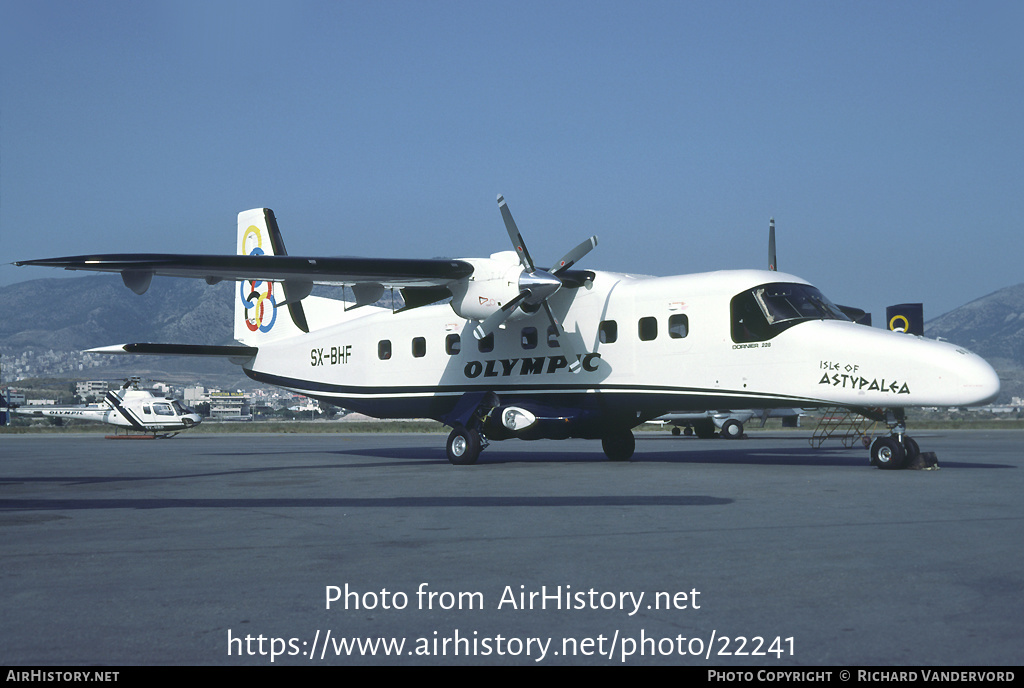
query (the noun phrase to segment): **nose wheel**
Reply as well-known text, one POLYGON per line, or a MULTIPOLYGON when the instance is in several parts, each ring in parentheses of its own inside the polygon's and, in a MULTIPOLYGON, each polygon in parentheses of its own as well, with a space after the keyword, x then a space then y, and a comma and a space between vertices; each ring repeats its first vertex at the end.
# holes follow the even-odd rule
POLYGON ((906 453, 902 444, 892 437, 880 437, 875 439, 870 448, 871 464, 883 469, 896 470, 903 468, 906 463, 906 453))
POLYGON ((870 449, 870 463, 881 469, 892 470, 899 470, 913 464, 918 458, 920 454, 919 444, 912 438, 905 434, 905 419, 901 408, 887 411, 886 416, 886 422, 890 425, 891 433, 888 437, 878 437, 872 443, 870 449))

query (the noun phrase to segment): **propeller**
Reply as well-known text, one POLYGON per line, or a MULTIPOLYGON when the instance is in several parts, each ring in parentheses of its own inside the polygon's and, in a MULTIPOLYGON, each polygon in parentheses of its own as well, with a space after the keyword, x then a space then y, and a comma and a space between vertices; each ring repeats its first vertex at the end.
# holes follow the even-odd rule
POLYGON ((545 310, 559 344, 564 349, 571 372, 578 372, 581 368, 580 361, 569 345, 561 340, 564 329, 548 304, 548 299, 565 284, 558 275, 573 266, 597 245, 597 237, 593 236, 573 248, 550 270, 541 270, 536 267, 503 196, 499 194, 496 199, 509 236, 523 269, 518 281, 520 292, 483 321, 474 329, 474 337, 482 339, 496 331, 512 314, 518 306, 529 313, 541 306, 545 310))
POLYGON ((769 240, 768 249, 769 271, 777 271, 776 251, 775 240, 775 227, 774 218, 770 218, 769 240))

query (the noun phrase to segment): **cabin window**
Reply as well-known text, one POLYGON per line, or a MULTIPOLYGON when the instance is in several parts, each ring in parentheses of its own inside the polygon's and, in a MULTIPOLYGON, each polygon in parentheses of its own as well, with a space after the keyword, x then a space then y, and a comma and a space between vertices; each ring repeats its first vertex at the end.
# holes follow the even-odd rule
POLYGON ((521 343, 523 349, 533 349, 537 347, 538 341, 538 333, 536 327, 524 327, 521 332, 521 343))
POLYGON ((674 314, 669 317, 669 334, 670 338, 685 338, 688 334, 688 316, 684 314, 674 314))
POLYGON ((614 343, 617 339, 617 323, 613 320, 607 320, 601 322, 599 326, 599 341, 602 343, 614 343))
POLYGON ((656 317, 644 317, 639 320, 638 325, 638 334, 641 341, 650 341, 656 339, 658 330, 657 321, 656 317))
POLYGON ((392 353, 392 345, 390 340, 381 340, 378 344, 378 358, 381 360, 390 360, 392 353))
POLYGON ((151 407, 148 405, 144 405, 142 408, 144 414, 148 414, 147 415, 151 414, 151 407))
POLYGON ((558 339, 558 333, 557 328, 553 325, 549 325, 547 329, 547 344, 549 348, 560 348, 560 343, 558 339))
POLYGON ((153 404, 153 409, 156 415, 163 416, 172 416, 175 414, 171 408, 170 404, 163 403, 153 404))
POLYGON ((493 333, 483 338, 478 340, 478 351, 481 353, 488 353, 494 350, 494 337, 493 333))
POLYGON ((450 334, 446 336, 445 345, 445 350, 448 355, 457 355, 461 350, 461 339, 459 334, 450 334))
POLYGON ((426 354, 426 341, 424 337, 415 337, 412 341, 412 354, 414 358, 424 357, 426 354))

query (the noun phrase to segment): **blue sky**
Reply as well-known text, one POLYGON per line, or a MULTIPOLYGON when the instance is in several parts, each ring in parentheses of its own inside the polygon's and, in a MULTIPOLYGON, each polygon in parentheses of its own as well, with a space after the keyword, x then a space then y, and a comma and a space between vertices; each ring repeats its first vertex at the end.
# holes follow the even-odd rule
POLYGON ((835 301, 871 310, 878 325, 887 304, 921 300, 928 319, 1024 278, 1024 2, 366 2, 0 2, 0 284, 56 276, 57 271, 12 267, 10 261, 94 252, 232 253, 237 211, 262 206, 274 208, 292 254, 402 257, 479 256, 510 248, 494 197, 504 194, 536 260, 553 261, 591 233, 601 241, 583 264, 591 268, 660 275, 765 265, 768 219, 777 219, 780 269, 808 278, 835 301))

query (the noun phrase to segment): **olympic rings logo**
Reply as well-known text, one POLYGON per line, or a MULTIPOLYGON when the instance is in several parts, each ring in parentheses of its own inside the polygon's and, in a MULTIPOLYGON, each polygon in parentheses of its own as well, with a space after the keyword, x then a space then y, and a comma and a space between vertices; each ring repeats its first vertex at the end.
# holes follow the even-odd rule
MULTIPOLYGON (((245 324, 248 329, 253 332, 259 331, 265 333, 270 331, 276 322, 277 308, 273 293, 273 283, 268 281, 254 280, 241 281, 239 295, 245 310, 245 324)), ((256 225, 250 225, 247 230, 242 242, 242 252, 251 255, 264 255, 260 230, 256 225)))

